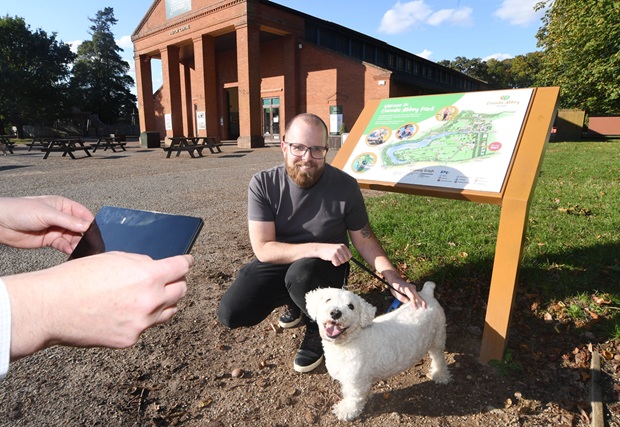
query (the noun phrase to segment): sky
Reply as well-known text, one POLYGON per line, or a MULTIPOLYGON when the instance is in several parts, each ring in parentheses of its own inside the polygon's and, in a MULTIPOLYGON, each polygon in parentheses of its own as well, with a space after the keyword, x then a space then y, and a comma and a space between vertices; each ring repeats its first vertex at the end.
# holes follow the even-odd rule
MULTIPOLYGON (((502 60, 536 51, 536 33, 541 25, 542 11, 534 12, 534 6, 539 0, 378 0, 274 0, 274 2, 288 7, 349 28, 378 39, 399 48, 432 61, 452 60, 458 57, 502 60)), ((152 0, 56 0, 52 1, 30 0, 3 0, 0 4, 0 16, 22 17, 33 31, 40 28, 48 33, 56 32, 59 40, 71 45, 75 51, 81 41, 90 39, 89 28, 92 24, 89 20, 106 7, 112 7, 117 23, 112 29, 119 47, 123 49, 122 56, 131 66, 130 74, 135 78, 132 43, 130 37, 153 2, 152 0)), ((154 75, 154 88, 161 86, 161 81, 154 75)))

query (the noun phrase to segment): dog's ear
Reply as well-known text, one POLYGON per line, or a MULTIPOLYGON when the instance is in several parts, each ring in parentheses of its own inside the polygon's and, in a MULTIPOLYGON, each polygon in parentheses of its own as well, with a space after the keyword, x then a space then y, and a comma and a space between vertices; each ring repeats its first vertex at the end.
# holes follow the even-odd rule
POLYGON ((308 314, 313 321, 316 321, 318 313, 318 308, 319 306, 321 289, 319 288, 306 293, 305 299, 306 301, 306 309, 308 314))
POLYGON ((360 309, 361 311, 360 320, 362 328, 364 328, 371 325, 375 317, 376 311, 376 307, 375 307, 360 297, 360 309))

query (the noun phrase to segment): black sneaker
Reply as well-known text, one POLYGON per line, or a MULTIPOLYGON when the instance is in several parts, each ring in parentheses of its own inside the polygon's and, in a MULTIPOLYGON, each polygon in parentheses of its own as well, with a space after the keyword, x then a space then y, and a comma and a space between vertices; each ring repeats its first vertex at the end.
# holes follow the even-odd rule
POLYGON ((284 311, 281 315, 279 319, 279 326, 285 329, 291 328, 299 324, 302 318, 300 308, 293 304, 290 305, 286 305, 284 311))
POLYGON ((306 373, 311 371, 318 367, 323 362, 323 353, 324 353, 318 329, 315 327, 308 327, 307 325, 304 339, 298 351, 294 361, 294 371, 302 373, 306 373))

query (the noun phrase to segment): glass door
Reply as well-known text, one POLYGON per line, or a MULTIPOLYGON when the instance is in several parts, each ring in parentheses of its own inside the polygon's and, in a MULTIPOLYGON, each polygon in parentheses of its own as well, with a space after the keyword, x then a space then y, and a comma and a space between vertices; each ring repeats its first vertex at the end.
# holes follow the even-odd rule
POLYGON ((280 116, 279 112, 280 106, 280 97, 274 97, 272 98, 262 98, 263 114, 263 135, 266 140, 279 141, 280 137, 280 116))

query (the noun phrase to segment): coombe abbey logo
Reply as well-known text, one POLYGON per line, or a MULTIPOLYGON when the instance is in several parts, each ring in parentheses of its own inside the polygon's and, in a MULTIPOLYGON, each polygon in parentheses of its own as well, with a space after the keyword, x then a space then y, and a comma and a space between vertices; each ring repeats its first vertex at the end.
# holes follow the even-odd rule
POLYGON ((493 105, 499 107, 504 107, 514 105, 519 105, 521 101, 515 100, 511 100, 511 96, 509 95, 503 95, 501 96, 500 96, 498 101, 490 101, 486 104, 489 105, 493 105))

